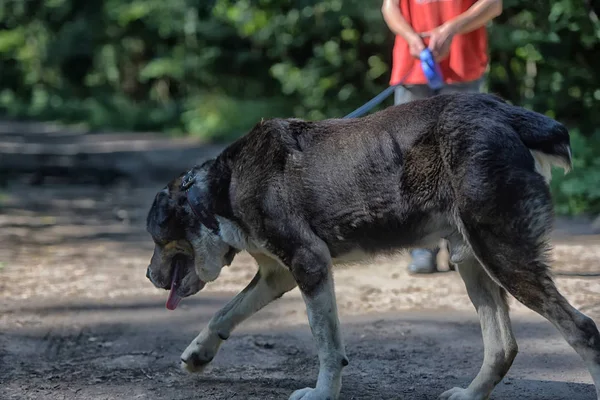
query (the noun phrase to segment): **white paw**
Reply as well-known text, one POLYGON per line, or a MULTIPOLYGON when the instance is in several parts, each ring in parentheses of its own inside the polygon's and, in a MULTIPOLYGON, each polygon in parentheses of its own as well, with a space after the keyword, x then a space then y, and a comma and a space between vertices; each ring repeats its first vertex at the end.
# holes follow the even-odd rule
POLYGON ((439 399, 444 400, 484 400, 487 398, 476 394, 469 390, 461 388, 455 387, 445 392, 440 395, 439 399))
POLYGON ((295 390, 289 398, 289 400, 336 400, 335 397, 327 393, 323 393, 323 392, 313 388, 303 388, 305 389, 295 390))
POLYGON ((213 360, 222 342, 217 333, 211 332, 206 327, 198 336, 186 349, 181 356, 181 367, 188 372, 195 373, 200 372, 213 360))

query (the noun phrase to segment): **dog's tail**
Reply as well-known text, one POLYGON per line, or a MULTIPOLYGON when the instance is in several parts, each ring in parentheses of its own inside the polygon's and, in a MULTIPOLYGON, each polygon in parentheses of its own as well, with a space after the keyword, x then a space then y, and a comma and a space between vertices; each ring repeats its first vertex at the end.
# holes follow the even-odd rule
POLYGON ((549 184, 551 177, 551 167, 556 166, 562 168, 566 173, 570 171, 572 167, 572 157, 569 132, 565 126, 553 119, 539 113, 520 108, 514 107, 511 113, 511 125, 519 135, 524 144, 529 148, 535 161, 535 170, 543 176, 549 184))

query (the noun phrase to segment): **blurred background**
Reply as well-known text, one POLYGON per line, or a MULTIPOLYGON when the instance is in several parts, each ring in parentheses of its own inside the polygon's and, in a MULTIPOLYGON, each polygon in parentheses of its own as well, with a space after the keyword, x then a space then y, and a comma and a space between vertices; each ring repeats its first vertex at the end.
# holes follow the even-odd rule
MULTIPOLYGON (((272 327, 307 325, 302 302, 296 290, 259 318, 252 335, 232 336, 215 372, 203 383, 184 382, 174 366, 180 353, 217 308, 251 279, 256 265, 243 254, 196 298, 185 300, 177 314, 164 311, 165 292, 156 290, 144 277, 153 246, 145 230, 145 217, 156 192, 176 175, 218 152, 264 117, 297 117, 311 119, 345 116, 389 86, 393 36, 382 17, 380 0, 0 0, 0 362, 14 367, 0 369, 4 393, 18 400, 42 387, 47 398, 175 398, 169 388, 177 383, 186 399, 203 392, 205 398, 283 398, 292 389, 313 384, 314 369, 307 377, 304 365, 316 366, 308 332, 297 342, 295 330, 283 340, 272 327), (298 365, 288 362, 290 355, 302 360, 298 365), (233 370, 235 377, 216 378, 233 370)), ((600 79, 600 9, 596 3, 577 0, 504 0, 504 10, 489 26, 490 64, 484 89, 515 103, 555 118, 570 128, 575 170, 567 175, 555 170, 552 187, 557 215, 553 257, 558 285, 573 304, 595 318, 600 318, 600 79)), ((377 360, 349 373, 383 391, 378 395, 351 383, 348 390, 362 398, 393 398, 403 386, 418 398, 429 398, 454 385, 464 386, 479 368, 470 362, 481 355, 479 328, 462 283, 456 272, 409 278, 406 255, 335 274, 341 319, 400 310, 417 310, 417 318, 425 318, 424 309, 466 311, 459 324, 438 325, 437 315, 431 322, 376 323, 347 328, 357 358, 377 360), (406 350, 412 366, 398 376, 398 361, 406 350), (447 336, 463 339, 453 348, 445 347, 447 336)), ((527 392, 538 398, 593 398, 588 372, 554 330, 515 304, 527 321, 521 331, 527 356, 517 359, 512 385, 502 386, 496 399, 510 399, 527 392), (537 386, 532 380, 554 380, 561 383, 537 386), (547 351, 553 355, 538 362, 533 355, 547 351), (579 386, 561 381, 586 383, 579 386)), ((391 97, 375 109, 392 105, 391 97)))

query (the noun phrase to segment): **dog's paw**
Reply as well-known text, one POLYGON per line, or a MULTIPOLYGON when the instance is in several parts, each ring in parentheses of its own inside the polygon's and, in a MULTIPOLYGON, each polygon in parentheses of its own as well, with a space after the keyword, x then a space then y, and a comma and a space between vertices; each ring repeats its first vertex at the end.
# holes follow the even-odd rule
POLYGON ((455 387, 441 394, 439 398, 441 400, 485 400, 486 397, 479 396, 467 389, 455 387))
POLYGON ((289 398, 289 400, 335 400, 334 397, 326 393, 324 393, 314 388, 303 388, 305 389, 296 390, 289 398))
POLYGON ((188 372, 193 373, 199 373, 213 360, 222 342, 222 341, 217 334, 205 329, 200 334, 186 349, 181 356, 181 367, 188 372))

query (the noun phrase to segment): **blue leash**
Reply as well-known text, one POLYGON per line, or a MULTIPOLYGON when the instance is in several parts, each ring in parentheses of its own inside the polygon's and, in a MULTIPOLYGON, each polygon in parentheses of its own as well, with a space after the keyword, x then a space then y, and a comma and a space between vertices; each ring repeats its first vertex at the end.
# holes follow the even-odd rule
POLYGON ((384 90, 379 94, 360 107, 343 117, 344 118, 355 118, 361 116, 369 111, 379 104, 388 97, 392 94, 397 87, 402 85, 403 79, 400 83, 390 86, 384 90))
MULTIPOLYGON (((426 77, 427 78, 429 87, 436 92, 442 88, 444 84, 443 78, 439 64, 436 63, 430 50, 427 48, 420 53, 421 66, 426 77)), ((402 86, 404 82, 412 70, 412 66, 398 84, 390 86, 384 90, 379 94, 360 107, 343 117, 343 119, 360 117, 375 107, 392 94, 398 86, 402 86)))

